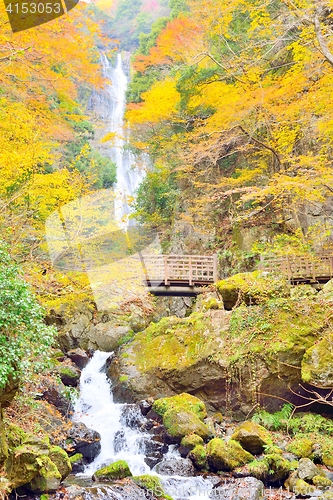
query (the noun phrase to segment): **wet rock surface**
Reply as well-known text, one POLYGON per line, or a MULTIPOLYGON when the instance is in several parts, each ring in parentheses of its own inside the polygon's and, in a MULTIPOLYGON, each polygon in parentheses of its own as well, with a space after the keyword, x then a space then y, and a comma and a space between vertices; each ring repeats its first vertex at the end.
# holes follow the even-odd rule
POLYGON ((174 475, 187 477, 194 476, 196 471, 191 460, 184 458, 169 458, 171 459, 166 459, 161 462, 154 467, 154 471, 163 476, 170 476, 174 475))
POLYGON ((67 445, 73 454, 73 452, 82 454, 87 462, 92 462, 96 456, 100 453, 101 447, 100 441, 100 437, 99 433, 93 430, 87 428, 85 424, 81 423, 74 423, 68 433, 68 437, 70 441, 67 445))

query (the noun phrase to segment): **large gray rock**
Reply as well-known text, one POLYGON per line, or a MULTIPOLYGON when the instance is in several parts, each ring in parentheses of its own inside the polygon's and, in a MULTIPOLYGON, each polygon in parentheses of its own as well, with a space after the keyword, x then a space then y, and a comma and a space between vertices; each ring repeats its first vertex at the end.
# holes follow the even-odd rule
POLYGON ((243 479, 237 479, 232 482, 228 482, 224 481, 217 485, 209 494, 209 498, 223 500, 260 500, 264 498, 264 484, 260 481, 252 477, 247 477, 243 479))
POLYGON ((153 468, 159 474, 163 476, 171 476, 175 475, 178 476, 183 476, 187 477, 194 476, 196 472, 192 462, 190 459, 182 458, 171 458, 162 461, 153 468))
POLYGON ((316 476, 322 475, 322 471, 308 458, 303 458, 299 460, 299 464, 297 474, 299 478, 304 480, 307 481, 311 480, 316 476))
POLYGON ((82 349, 81 348, 77 348, 72 350, 67 353, 67 357, 71 359, 76 365, 81 371, 86 365, 87 365, 90 359, 86 352, 82 349))
POLYGON ((129 325, 118 326, 112 321, 104 323, 101 323, 91 328, 87 336, 88 340, 88 348, 98 349, 106 352, 110 352, 116 349, 119 345, 124 337, 128 335, 131 330, 129 325))

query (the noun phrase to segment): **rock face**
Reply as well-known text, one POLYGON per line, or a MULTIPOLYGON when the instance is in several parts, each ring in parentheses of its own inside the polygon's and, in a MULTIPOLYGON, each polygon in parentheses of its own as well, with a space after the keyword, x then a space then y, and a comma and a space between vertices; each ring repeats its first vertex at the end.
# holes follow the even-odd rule
POLYGON ((333 336, 330 335, 311 347, 306 351, 302 361, 302 380, 316 387, 327 388, 333 388, 333 336))
POLYGON ((65 363, 60 363, 60 364, 56 366, 55 370, 56 372, 59 376, 63 384, 66 386, 76 387, 78 384, 81 375, 81 371, 79 369, 74 363, 67 360, 67 362, 65 363))
POLYGON ((98 324, 89 330, 87 346, 89 348, 98 349, 103 351, 110 352, 116 349, 121 341, 122 338, 126 337, 130 333, 131 329, 129 325, 117 326, 112 321, 110 322, 98 324))
POLYGON ((303 399, 297 396, 301 382, 300 369, 305 351, 313 346, 317 340, 321 328, 325 328, 326 317, 330 310, 312 298, 290 299, 282 296, 284 307, 280 309, 275 299, 270 299, 272 292, 266 290, 263 296, 257 291, 258 301, 263 300, 263 305, 241 306, 231 312, 222 310, 209 310, 203 313, 196 312, 185 318, 166 317, 156 324, 152 323, 144 332, 139 332, 131 343, 118 351, 117 358, 109 367, 108 374, 112 382, 115 401, 134 402, 150 396, 156 399, 184 392, 192 394, 205 401, 210 410, 217 410, 241 419, 252 410, 255 401, 272 412, 279 409, 281 397, 295 404, 302 404, 303 399), (249 341, 249 331, 254 333, 249 341))
POLYGON ((260 500, 264 498, 264 486, 262 482, 252 477, 248 477, 243 479, 238 479, 232 482, 225 483, 219 484, 213 489, 211 497, 213 498, 217 498, 221 500, 260 500))

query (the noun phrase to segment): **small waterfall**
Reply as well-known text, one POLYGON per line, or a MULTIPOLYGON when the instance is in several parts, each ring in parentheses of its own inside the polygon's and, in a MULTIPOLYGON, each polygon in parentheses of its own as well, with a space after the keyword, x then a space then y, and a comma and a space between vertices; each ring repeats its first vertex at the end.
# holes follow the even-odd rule
MULTIPOLYGON (((209 493, 212 488, 212 483, 202 477, 163 476, 150 469, 144 460, 145 441, 150 437, 145 433, 128 427, 122 418, 123 410, 130 405, 124 404, 117 404, 113 403, 112 388, 107 379, 105 371, 105 364, 111 353, 96 351, 92 359, 82 371, 80 383, 80 396, 75 406, 74 420, 85 423, 88 427, 100 433, 101 437, 101 451, 94 461, 86 467, 84 472, 77 475, 90 478, 96 470, 117 460, 125 460, 128 464, 133 475, 150 474, 159 476, 166 492, 176 500, 202 500, 203 496, 209 497, 209 493)), ((164 459, 181 457, 174 446, 169 446, 169 452, 164 455, 164 459)))
POLYGON ((123 408, 127 405, 114 404, 110 385, 107 379, 105 371, 105 363, 111 353, 96 351, 92 359, 82 372, 80 382, 80 397, 76 403, 74 420, 83 422, 87 427, 97 431, 101 436, 101 451, 99 455, 86 469, 84 473, 85 476, 91 476, 96 470, 104 465, 122 459, 127 461, 133 474, 138 475, 149 472, 149 468, 144 461, 144 456, 142 451, 143 445, 143 435, 123 425, 121 417, 123 408))
POLYGON ((137 167, 138 159, 126 148, 127 144, 128 131, 124 126, 124 116, 126 101, 126 93, 128 80, 123 67, 122 57, 120 53, 117 56, 117 61, 115 66, 111 65, 105 54, 101 54, 101 60, 103 68, 103 75, 109 82, 106 88, 103 99, 102 106, 100 113, 106 124, 106 128, 105 132, 115 134, 112 144, 107 151, 108 156, 117 164, 117 179, 115 209, 115 220, 125 229, 128 224, 128 216, 130 212, 129 202, 132 198, 144 175, 144 164, 141 165, 141 169, 137 167))

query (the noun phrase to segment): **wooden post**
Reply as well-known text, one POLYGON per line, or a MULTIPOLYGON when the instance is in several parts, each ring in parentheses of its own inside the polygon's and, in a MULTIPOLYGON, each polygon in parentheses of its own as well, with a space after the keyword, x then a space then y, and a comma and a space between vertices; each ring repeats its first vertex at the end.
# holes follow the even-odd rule
POLYGON ((213 259, 213 280, 215 284, 218 280, 218 258, 217 254, 214 254, 213 259))
POLYGON ((164 256, 164 283, 165 285, 169 285, 169 279, 168 281, 169 276, 169 272, 168 263, 167 258, 168 260, 168 256, 164 256))
POLYGON ((192 286, 193 284, 192 267, 192 260, 190 255, 189 258, 189 286, 192 286))

